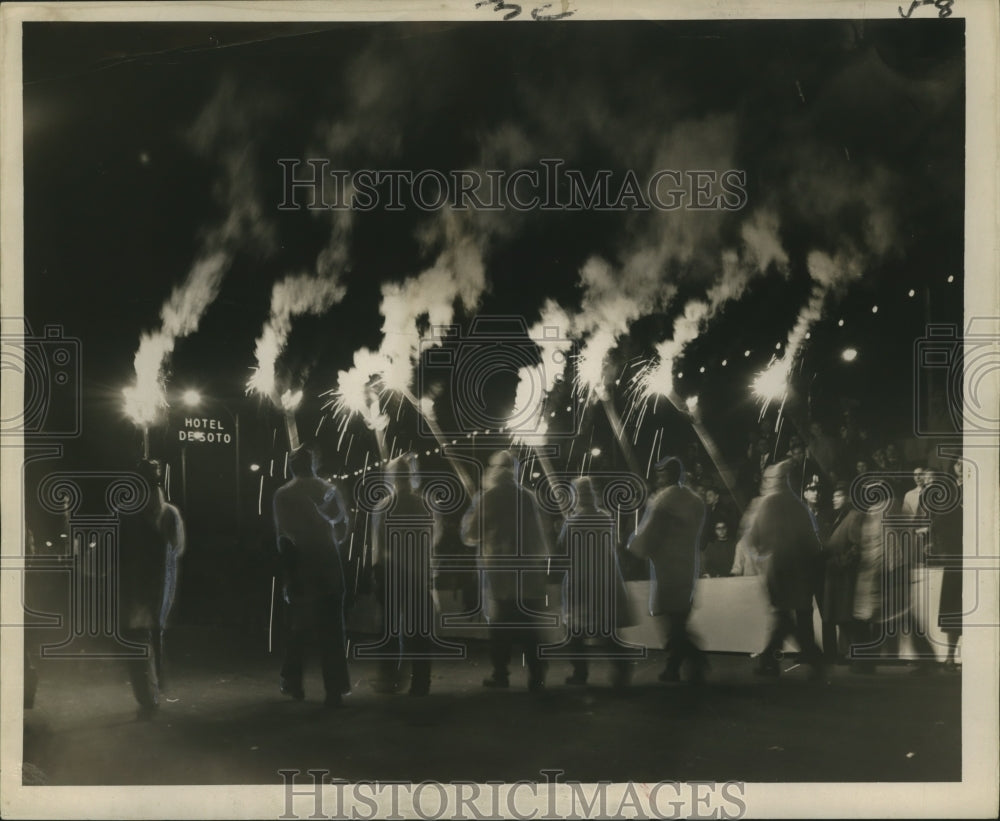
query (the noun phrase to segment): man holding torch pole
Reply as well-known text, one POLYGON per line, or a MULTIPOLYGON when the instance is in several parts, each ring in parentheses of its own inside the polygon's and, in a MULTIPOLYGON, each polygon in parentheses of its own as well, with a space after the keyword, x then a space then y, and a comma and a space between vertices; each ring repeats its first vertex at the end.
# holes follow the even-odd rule
POLYGON ((349 518, 344 502, 336 488, 316 475, 315 455, 306 447, 300 447, 291 453, 288 464, 294 477, 275 492, 273 504, 274 518, 284 584, 284 596, 289 612, 289 631, 284 662, 281 671, 281 692, 298 700, 304 699, 303 666, 307 643, 311 637, 320 645, 327 706, 340 706, 342 695, 350 691, 346 658, 343 609, 346 588, 344 566, 339 547, 349 531, 349 518))
POLYGON ((702 683, 707 665, 703 651, 695 644, 687 630, 699 568, 700 539, 705 516, 704 502, 692 491, 683 484, 683 464, 676 457, 668 457, 656 464, 657 476, 662 486, 648 502, 643 516, 629 542, 629 550, 634 554, 649 561, 651 570, 650 613, 665 618, 667 634, 666 642, 667 660, 665 669, 659 678, 666 683, 679 681, 682 664, 689 660, 692 666, 692 682, 702 683))

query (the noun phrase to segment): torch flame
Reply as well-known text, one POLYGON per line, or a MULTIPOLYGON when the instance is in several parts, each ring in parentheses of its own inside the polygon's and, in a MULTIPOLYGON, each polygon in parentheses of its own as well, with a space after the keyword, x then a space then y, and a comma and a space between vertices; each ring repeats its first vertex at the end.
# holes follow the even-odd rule
POLYGON ((771 361, 767 367, 756 376, 751 386, 755 395, 766 402, 775 401, 782 398, 787 393, 791 364, 790 360, 786 358, 777 359, 773 357, 771 361))
POLYGON ((616 345, 615 335, 606 329, 598 329, 588 340, 585 346, 576 357, 576 387, 578 392, 585 400, 590 401, 607 398, 605 367, 610 353, 616 345))
POLYGON ((303 396, 302 390, 292 391, 290 388, 281 395, 280 400, 282 408, 287 412, 295 411, 301 403, 303 396))
POLYGON ((144 427, 154 424, 157 420, 162 410, 168 407, 163 388, 157 379, 150 384, 138 383, 134 386, 123 388, 125 414, 138 426, 144 427))

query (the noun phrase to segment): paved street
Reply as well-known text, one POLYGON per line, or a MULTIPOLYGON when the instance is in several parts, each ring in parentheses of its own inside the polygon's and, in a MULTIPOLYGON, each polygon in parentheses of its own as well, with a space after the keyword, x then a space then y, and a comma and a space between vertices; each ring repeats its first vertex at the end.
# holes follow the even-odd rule
POLYGON ((843 667, 832 669, 826 682, 808 682, 805 668, 792 669, 778 681, 754 677, 749 657, 713 653, 709 683, 703 687, 657 683, 663 655, 655 652, 637 668, 633 689, 619 697, 608 688, 609 667, 594 663, 589 688, 563 686, 569 664, 552 664, 546 693, 528 694, 522 672, 515 669, 510 691, 489 691, 479 684, 489 671, 484 643, 470 641, 468 661, 436 664, 429 698, 376 694, 370 684, 372 663, 352 663, 354 690, 341 709, 324 709, 317 664, 307 672, 305 702, 294 702, 277 693, 278 659, 239 631, 188 627, 172 634, 172 679, 157 717, 139 721, 122 664, 110 661, 44 661, 39 664, 40 681, 35 708, 25 712, 24 758, 49 785, 208 784, 280 784, 279 768, 319 768, 350 780, 542 779, 541 769, 563 769, 566 779, 597 780, 894 781, 946 781, 960 778, 960 674, 911 675, 907 667, 883 667, 876 676, 853 676, 843 667))

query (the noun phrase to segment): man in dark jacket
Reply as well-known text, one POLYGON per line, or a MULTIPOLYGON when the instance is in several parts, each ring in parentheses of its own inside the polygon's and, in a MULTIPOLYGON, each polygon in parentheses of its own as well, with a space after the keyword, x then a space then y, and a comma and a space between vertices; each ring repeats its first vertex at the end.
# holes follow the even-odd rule
MULTIPOLYGON (((729 528, 726 520, 720 520, 713 523, 713 538, 703 547, 701 566, 701 577, 716 578, 729 576, 734 563, 736 546, 729 534, 729 528)), ((712 523, 707 518, 705 522, 712 523)))
POLYGON ((784 462, 767 469, 762 487, 762 498, 747 536, 749 542, 759 550, 770 555, 767 574, 767 586, 770 600, 775 612, 775 622, 766 646, 762 652, 757 674, 778 676, 779 672, 778 662, 785 639, 794 633, 802 658, 813 667, 813 677, 819 677, 823 671, 822 655, 815 641, 813 627, 812 606, 820 557, 820 545, 813 518, 789 482, 789 462, 784 462))
POLYGON ((835 487, 833 494, 833 516, 830 527, 831 535, 825 540, 823 553, 824 565, 821 607, 823 622, 823 652, 827 662, 846 663, 849 656, 849 636, 853 623, 854 596, 860 552, 862 513, 850 504, 847 484, 842 482, 835 487))
POLYGON ((345 648, 343 611, 345 590, 344 570, 339 545, 348 531, 348 514, 342 498, 336 488, 316 475, 314 456, 307 448, 301 447, 291 453, 288 465, 294 477, 275 492, 273 503, 274 520, 284 582, 284 595, 289 611, 289 637, 281 673, 280 691, 298 700, 304 699, 303 667, 306 648, 311 637, 317 639, 322 651, 322 667, 327 706, 340 706, 342 695, 350 691, 345 648))
POLYGON ((693 666, 692 681, 702 682, 707 664, 704 654, 692 640, 687 628, 693 601, 695 583, 699 575, 700 538, 705 516, 705 503, 683 483, 683 465, 678 458, 669 457, 656 464, 657 473, 663 487, 647 502, 644 514, 629 543, 629 550, 636 555, 649 560, 651 568, 650 614, 665 616, 667 624, 667 660, 665 669, 659 677, 661 681, 679 681, 682 663, 688 659, 693 666))

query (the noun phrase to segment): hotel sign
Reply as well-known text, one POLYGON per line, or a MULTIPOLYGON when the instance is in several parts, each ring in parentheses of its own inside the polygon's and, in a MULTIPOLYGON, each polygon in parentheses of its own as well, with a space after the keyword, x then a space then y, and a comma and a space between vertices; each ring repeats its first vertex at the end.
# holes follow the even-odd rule
POLYGON ((182 442, 190 442, 220 444, 229 444, 233 442, 233 437, 222 420, 204 417, 184 417, 178 432, 178 440, 182 442))

